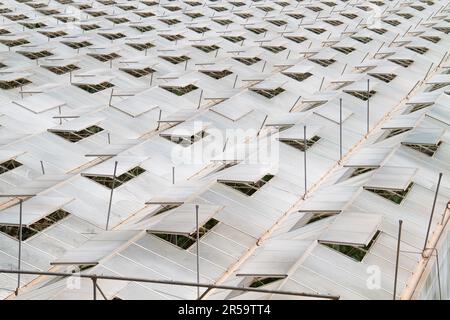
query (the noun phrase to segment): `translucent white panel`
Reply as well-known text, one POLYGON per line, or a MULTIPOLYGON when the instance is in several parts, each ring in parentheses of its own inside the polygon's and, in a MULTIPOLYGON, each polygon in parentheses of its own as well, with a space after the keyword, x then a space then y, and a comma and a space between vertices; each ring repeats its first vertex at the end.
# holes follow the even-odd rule
POLYGON ((372 147, 362 148, 358 152, 351 155, 350 159, 346 162, 345 167, 358 167, 362 168, 371 167, 378 167, 382 165, 388 157, 393 151, 393 149, 389 148, 372 147))
POLYGON ((438 143, 444 132, 444 130, 439 128, 419 128, 412 130, 410 134, 402 140, 402 143, 415 144, 429 144, 434 145, 438 143))
POLYGON ((376 170, 372 176, 369 181, 364 184, 365 188, 385 189, 400 190, 405 190, 408 186, 412 180, 417 171, 417 168, 399 167, 395 167, 385 166, 376 170))
POLYGON ((14 103, 23 107, 35 113, 39 113, 59 107, 63 106, 65 103, 64 101, 57 99, 49 95, 44 93, 33 95, 22 100, 18 100, 14 101, 14 103))

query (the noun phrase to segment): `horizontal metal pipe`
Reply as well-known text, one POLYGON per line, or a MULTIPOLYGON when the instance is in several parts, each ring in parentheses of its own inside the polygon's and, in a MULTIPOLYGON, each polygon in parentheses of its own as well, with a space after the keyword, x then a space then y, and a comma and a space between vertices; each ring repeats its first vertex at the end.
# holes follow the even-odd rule
POLYGON ((82 278, 111 280, 124 281, 130 281, 150 283, 184 286, 195 287, 202 287, 210 289, 215 288, 213 289, 235 290, 240 291, 255 292, 276 294, 285 295, 319 298, 334 300, 337 300, 341 297, 337 296, 324 294, 318 294, 301 292, 263 289, 244 287, 240 287, 221 285, 188 282, 167 280, 148 279, 144 278, 125 277, 90 274, 80 274, 42 271, 16 270, 0 269, 0 273, 15 274, 25 274, 45 276, 69 277, 73 276, 82 278))

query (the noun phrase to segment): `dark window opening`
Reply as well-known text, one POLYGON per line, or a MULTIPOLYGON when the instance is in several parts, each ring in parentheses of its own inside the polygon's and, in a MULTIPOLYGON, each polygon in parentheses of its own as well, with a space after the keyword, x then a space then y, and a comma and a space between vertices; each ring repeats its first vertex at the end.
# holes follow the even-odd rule
POLYGON ((222 36, 223 39, 224 37, 224 39, 229 41, 233 43, 241 42, 241 41, 245 40, 245 38, 241 36, 222 36))
POLYGON ((397 204, 401 204, 401 203, 407 195, 411 189, 414 183, 412 181, 407 187, 405 190, 392 190, 384 189, 372 188, 368 188, 364 187, 365 190, 372 192, 380 196, 397 204))
POLYGON ((27 79, 23 78, 19 78, 11 81, 0 81, 0 88, 6 90, 7 90, 24 86, 24 85, 29 84, 32 82, 27 79))
POLYGON ((52 53, 46 50, 42 50, 44 51, 35 52, 19 51, 16 52, 32 60, 36 60, 37 59, 46 57, 54 55, 52 53))
POLYGON ((401 66, 405 68, 409 67, 414 61, 409 59, 388 59, 388 60, 401 66))
POLYGON ((160 87, 168 91, 177 95, 177 96, 181 96, 197 89, 198 89, 198 87, 194 85, 190 84, 183 87, 177 86, 162 86, 160 87))
POLYGON ((252 65, 260 61, 261 61, 261 59, 257 57, 233 57, 233 59, 239 62, 249 66, 250 65, 252 65))
POLYGON ((256 192, 274 177, 273 175, 269 174, 268 174, 256 182, 246 182, 248 183, 240 182, 227 182, 221 181, 221 183, 241 192, 246 195, 250 196, 254 194, 256 192))
POLYGON ((141 77, 155 72, 155 70, 149 67, 141 69, 123 68, 118 68, 121 70, 137 78, 139 78, 141 77))
POLYGON ((154 44, 150 42, 145 42, 147 43, 125 43, 129 46, 139 51, 142 51, 153 48, 155 46, 154 44))
MULTIPOLYGON (((281 138, 278 140, 289 145, 304 152, 305 148, 304 139, 285 139, 281 138)), ((315 143, 319 141, 322 137, 316 135, 306 140, 306 150, 307 150, 312 147, 315 143)))
POLYGON ((101 127, 94 125, 79 131, 73 132, 52 130, 51 132, 73 143, 77 142, 81 140, 91 136, 104 130, 101 127))
POLYGON ((394 129, 388 130, 387 134, 385 138, 386 139, 388 139, 394 136, 407 132, 411 130, 411 128, 400 128, 398 129, 394 129))
POLYGON ((63 74, 80 69, 79 67, 73 64, 67 64, 69 65, 61 66, 41 66, 44 68, 54 73, 59 75, 63 74))
POLYGON ((283 88, 279 87, 278 88, 272 89, 262 89, 250 88, 250 90, 263 96, 269 99, 270 99, 276 96, 285 91, 283 88))
POLYGON ((377 92, 373 90, 367 91, 348 91, 344 90, 344 92, 360 99, 364 101, 366 101, 376 93, 377 92))
POLYGON ((336 62, 336 60, 334 59, 309 59, 309 61, 313 62, 322 66, 323 67, 327 67, 336 62))
POLYGON ((193 47, 198 49, 206 53, 208 53, 219 49, 219 46, 215 45, 208 46, 204 45, 194 45, 193 47))
POLYGON ((303 81, 312 76, 312 74, 308 72, 304 73, 299 73, 283 72, 282 74, 287 76, 298 81, 303 81))
POLYGON ((403 143, 402 141, 402 145, 403 145, 410 148, 420 152, 428 156, 432 157, 434 154, 438 149, 442 142, 440 141, 436 144, 421 144, 407 143, 403 143))
POLYGON ((371 171, 375 169, 374 167, 362 167, 358 168, 355 168, 349 177, 349 179, 354 177, 371 171))
POLYGON ((396 76, 395 74, 381 73, 369 73, 369 75, 382 81, 388 83, 392 81, 392 80, 396 78, 396 76))
POLYGON ((98 183, 110 189, 116 188, 120 186, 142 174, 147 171, 142 168, 138 166, 137 166, 133 168, 124 173, 119 176, 114 177, 116 178, 105 176, 85 175, 83 176, 98 183))
POLYGON ((257 288, 263 286, 277 281, 283 279, 279 277, 255 277, 249 285, 249 287, 253 288, 257 288))
POLYGON ((220 79, 232 74, 232 72, 228 70, 225 70, 221 71, 198 71, 206 75, 215 79, 220 79))
POLYGON ((14 169, 19 167, 23 164, 13 159, 11 159, 0 164, 0 174, 2 174, 9 171, 14 170, 14 169))

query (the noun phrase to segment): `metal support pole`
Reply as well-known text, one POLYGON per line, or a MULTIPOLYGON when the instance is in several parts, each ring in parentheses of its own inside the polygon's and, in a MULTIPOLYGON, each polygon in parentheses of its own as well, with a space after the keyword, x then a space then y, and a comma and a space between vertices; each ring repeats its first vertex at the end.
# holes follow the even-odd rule
POLYGON ((172 184, 175 184, 175 168, 173 165, 172 170, 172 184))
POLYGON ((292 112, 292 111, 295 107, 301 98, 303 96, 300 95, 296 100, 292 106, 289 111, 289 113, 292 112))
POLYGON ((44 165, 42 160, 40 161, 42 174, 45 175, 45 170, 44 165))
MULTIPOLYGON (((201 283, 200 282, 200 272, 199 253, 199 244, 200 240, 199 223, 199 205, 197 205, 195 206, 196 212, 196 249, 197 253, 196 257, 197 277, 197 284, 201 283)), ((200 288, 201 287, 197 286, 197 299, 201 298, 200 297, 200 288)))
POLYGON ((203 93, 203 88, 200 93, 200 95, 198 103, 197 109, 200 109, 202 99, 203 93))
POLYGON ((158 124, 156 130, 159 130, 160 124, 162 122, 160 122, 162 114, 162 109, 160 109, 159 112, 158 120, 158 124))
POLYGON ((97 300, 97 279, 96 277, 92 277, 93 289, 93 300, 97 300))
MULTIPOLYGON (((18 260, 18 269, 20 272, 21 268, 21 260, 22 242, 22 228, 23 230, 22 222, 23 202, 22 198, 21 200, 20 198, 19 207, 19 235, 18 260)), ((20 282, 21 278, 20 274, 18 274, 17 281, 17 287, 15 293, 16 297, 18 295, 20 286, 20 282)))
POLYGON ((306 125, 304 125, 304 194, 303 198, 306 199, 307 189, 307 158, 306 153, 307 147, 306 130, 306 125))
POLYGON ((268 115, 266 115, 257 134, 258 137, 263 128, 268 117, 268 115))
POLYGON ((112 203, 113 194, 115 185, 116 175, 117 167, 118 163, 116 160, 114 166, 113 178, 110 195, 108 210, 106 226, 106 232, 108 229, 109 225, 110 215, 112 203))
POLYGON ((340 156, 340 161, 342 161, 342 98, 340 98, 339 101, 339 116, 340 120, 339 121, 339 138, 340 156))
POLYGON ((399 224, 398 235, 397 243, 396 262, 395 268, 394 283, 393 296, 393 300, 396 300, 397 282, 398 275, 399 259, 400 250, 401 238, 402 225, 403 221, 401 220, 399 220, 399 224))
POLYGON ((429 234, 432 222, 436 202, 439 189, 441 180, 443 174, 441 173, 439 173, 438 181, 437 185, 433 202, 432 209, 430 217, 426 235, 423 249, 422 254, 423 257, 425 252, 429 234))
POLYGON ((239 75, 236 75, 233 85, 233 90, 235 87, 237 82, 238 76, 239 75))
POLYGON ((370 92, 370 79, 367 79, 367 134, 369 133, 370 125, 370 92))

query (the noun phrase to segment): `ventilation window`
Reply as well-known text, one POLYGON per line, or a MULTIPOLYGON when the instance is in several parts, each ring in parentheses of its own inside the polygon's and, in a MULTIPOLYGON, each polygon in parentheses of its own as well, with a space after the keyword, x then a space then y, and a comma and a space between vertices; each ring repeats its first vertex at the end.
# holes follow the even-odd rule
POLYGON ((355 40, 365 44, 373 40, 373 39, 369 37, 354 36, 350 37, 355 40))
POLYGON ((336 3, 332 2, 321 2, 324 4, 330 7, 332 7, 336 6, 336 3))
POLYGON ((249 13, 235 13, 235 15, 242 18, 243 19, 248 19, 252 17, 253 17, 253 15, 249 13))
POLYGON ((259 180, 255 182, 240 182, 219 180, 219 182, 245 194, 246 195, 251 196, 273 178, 274 176, 270 174, 267 174, 259 180))
POLYGON ((5 80, 0 80, 0 88, 3 89, 7 90, 24 86, 24 85, 29 84, 32 82, 25 78, 16 78, 18 79, 10 80, 11 81, 5 80))
MULTIPOLYGON (((130 5, 118 5, 116 6, 125 11, 135 10, 138 9, 134 6, 130 5)), ((116 4, 116 2, 111 0, 110 2, 113 2, 110 5, 116 4)))
POLYGON ((332 64, 336 62, 336 60, 332 59, 309 59, 309 61, 313 62, 322 66, 323 67, 327 67, 332 64))
POLYGON ((73 84, 76 86, 90 93, 96 93, 104 90, 108 88, 110 88, 114 86, 113 84, 107 81, 102 82, 97 84, 73 84))
POLYGON ((298 36, 285 36, 285 38, 292 41, 296 43, 301 43, 307 40, 307 38, 306 37, 298 36))
POLYGON ((44 68, 54 73, 59 75, 81 69, 79 67, 73 64, 67 64, 69 65, 61 66, 41 66, 44 68))
POLYGON ((229 2, 229 3, 234 6, 239 7, 244 6, 245 4, 244 2, 232 1, 229 2))
POLYGON ((41 8, 46 6, 47 5, 43 3, 39 3, 27 2, 29 3, 24 3, 28 6, 35 9, 41 8))
POLYGON ((53 17, 59 21, 66 23, 70 22, 74 22, 78 20, 74 17, 66 16, 55 16, 53 17))
POLYGON ((23 164, 13 159, 11 159, 0 164, 0 174, 10 171, 21 166, 23 164))
POLYGON ((3 16, 12 21, 15 21, 27 19, 29 18, 27 16, 22 14, 17 14, 19 15, 5 15, 3 16))
POLYGON ((338 20, 322 20, 325 22, 333 26, 338 26, 344 23, 338 20))
POLYGON ((257 57, 233 57, 233 59, 239 62, 249 66, 259 62, 261 59, 257 57))
POLYGON ((46 57, 54 55, 52 53, 46 50, 42 50, 44 51, 31 52, 23 51, 18 51, 16 52, 32 60, 36 60, 37 59, 46 57))
POLYGON ((96 24, 80 24, 79 26, 82 30, 87 31, 88 31, 100 28, 100 26, 96 24))
POLYGON ((345 54, 349 54, 353 52, 354 50, 355 52, 355 48, 351 47, 331 47, 335 50, 345 54))
POLYGON ((423 11, 425 8, 423 6, 415 5, 411 5, 410 7, 418 11, 423 11))
POLYGON ((180 86, 162 86, 160 87, 172 93, 178 95, 176 96, 181 96, 197 89, 198 89, 198 87, 192 84, 188 84, 188 85, 182 87, 180 86))
POLYGON ((79 10, 83 10, 90 9, 93 7, 89 4, 76 4, 73 6, 78 7, 79 10))
POLYGON ((250 288, 258 288, 271 283, 275 282, 284 278, 285 277, 255 277, 249 285, 250 288))
POLYGON ((406 46, 406 48, 417 53, 422 54, 426 53, 429 49, 425 47, 420 47, 406 46))
POLYGON ((146 5, 147 6, 154 6, 159 4, 159 1, 139 1, 142 3, 146 5))
POLYGON ((195 32, 200 34, 210 31, 211 29, 207 27, 189 27, 187 28, 195 32))
POLYGON ((442 32, 446 34, 449 34, 450 32, 450 27, 434 27, 432 28, 438 31, 442 32))
POLYGON ((276 54, 277 53, 284 51, 287 48, 283 46, 262 46, 263 49, 264 47, 264 49, 276 54))
MULTIPOLYGON (((285 138, 280 137, 279 140, 280 141, 289 145, 304 152, 305 148, 304 139, 302 138, 299 139, 285 138)), ((313 146, 313 145, 321 139, 320 136, 314 135, 306 140, 306 150, 313 146)))
POLYGON ((198 49, 206 53, 207 53, 218 50, 220 47, 216 45, 206 46, 208 45, 193 45, 193 47, 198 49))
POLYGON ((395 14, 403 18, 408 19, 412 18, 413 16, 412 14, 406 13, 397 13, 395 14))
POLYGON ((430 92, 441 89, 450 85, 450 82, 443 82, 441 83, 437 83, 433 84, 429 87, 427 91, 430 92))
POLYGON ((358 18, 358 15, 351 13, 340 13, 340 15, 352 20, 356 18, 357 16, 358 18))
POLYGON ((325 32, 326 30, 322 28, 304 28, 307 30, 316 34, 320 34, 325 32))
POLYGON ((38 32, 45 36, 49 38, 54 38, 63 36, 67 35, 67 33, 63 31, 40 31, 38 32))
POLYGON ((149 17, 151 17, 155 15, 155 14, 150 11, 135 11, 137 12, 132 12, 135 14, 139 16, 144 18, 149 17))
POLYGON ((267 32, 267 29, 263 28, 252 28, 248 27, 250 28, 246 28, 247 30, 252 32, 256 34, 259 34, 267 32))
POLYGON ((114 53, 104 54, 100 54, 88 53, 87 55, 92 57, 102 62, 104 62, 115 59, 122 57, 116 53, 112 52, 114 53))
POLYGON ((402 24, 397 20, 381 20, 384 22, 390 25, 395 26, 399 26, 397 25, 402 24))
POLYGON ((391 73, 369 73, 369 75, 382 81, 388 83, 392 81, 392 80, 396 78, 396 75, 391 73))
POLYGON ((223 39, 224 37, 224 39, 229 41, 233 43, 241 42, 241 41, 245 40, 245 38, 241 36, 222 36, 223 39))
POLYGON ((283 20, 266 20, 269 22, 277 26, 282 26, 287 24, 287 22, 283 20))
POLYGON ((122 33, 118 32, 119 33, 97 33, 100 35, 110 40, 114 40, 122 38, 127 36, 126 35, 122 33))
POLYGON ((271 89, 269 88, 250 88, 250 90, 263 96, 269 99, 270 99, 276 96, 285 91, 283 88, 279 87, 271 89))
POLYGON ((207 136, 207 134, 202 127, 198 128, 194 125, 188 123, 184 123, 180 125, 168 130, 160 134, 160 136, 172 142, 180 145, 183 147, 188 147, 191 145, 207 136))
POLYGON ((306 8, 314 12, 319 12, 323 10, 322 8, 316 6, 312 7, 314 6, 310 6, 306 7, 306 8))
POLYGON ((46 27, 46 24, 45 24, 41 22, 30 23, 22 22, 23 23, 19 23, 23 26, 29 29, 34 29, 39 28, 46 27))
POLYGON ((376 33, 381 35, 387 32, 388 30, 384 28, 370 28, 367 30, 369 30, 376 33))
MULTIPOLYGON (((33 236, 46 229, 52 225, 62 220, 71 214, 61 209, 60 209, 31 224, 27 226, 23 225, 22 228, 22 242, 33 236)), ((10 236, 19 240, 19 232, 20 226, 0 225, 0 231, 10 236)))
POLYGON ((184 39, 184 36, 180 34, 176 34, 172 35, 168 34, 160 34, 159 36, 166 39, 170 41, 175 41, 179 40, 184 39))
POLYGON ((211 19, 215 22, 221 25, 228 25, 234 22, 231 21, 233 20, 225 19, 211 19))
POLYGON ((416 104, 412 104, 412 106, 409 111, 409 113, 412 113, 422 109, 425 108, 432 106, 435 103, 414 103, 416 104))
POLYGON ((412 143, 408 143, 402 142, 402 146, 403 145, 410 148, 420 152, 428 156, 432 157, 434 154, 438 149, 441 144, 441 141, 437 142, 439 143, 433 144, 424 144, 412 143))
POLYGON ((50 129, 49 131, 73 143, 80 141, 104 130, 101 127, 94 125, 79 131, 61 131, 50 129))
POLYGON ((372 192, 397 204, 401 204, 401 203, 407 195, 411 189, 414 183, 412 181, 407 187, 406 189, 402 190, 379 189, 377 188, 368 188, 364 187, 365 190, 372 192))
POLYGON ((376 93, 376 91, 372 90, 368 91, 370 92, 364 91, 353 91, 344 90, 344 92, 360 99, 364 101, 366 101, 376 93))
POLYGON ((147 43, 127 43, 125 44, 139 51, 142 51, 153 48, 155 46, 154 44, 150 42, 145 42, 147 43))
POLYGON ((162 22, 168 25, 174 25, 180 23, 181 21, 177 19, 158 19, 162 22))
POLYGON ((200 72, 208 76, 218 80, 232 74, 232 72, 228 70, 216 71, 199 70, 199 72, 200 72))
POLYGON ((187 56, 184 55, 180 56, 161 56, 159 57, 173 64, 178 64, 186 61, 191 59, 187 56))
POLYGON ((298 20, 304 18, 305 16, 301 14, 297 13, 288 13, 287 15, 293 18, 298 20))
POLYGON ((21 45, 28 44, 29 42, 29 41, 23 38, 18 38, 20 39, 13 39, 15 40, 7 39, 0 39, 0 43, 1 43, 9 47, 13 47, 21 45))
POLYGON ((121 70, 137 78, 139 78, 150 74, 155 72, 155 70, 149 67, 145 68, 140 68, 142 69, 136 68, 118 68, 121 70))
POLYGON ((0 35, 10 34, 10 31, 9 31, 5 29, 0 29, 0 35))
POLYGON ((83 176, 100 184, 110 189, 115 188, 117 188, 123 184, 135 178, 145 172, 147 172, 142 168, 138 166, 137 166, 133 168, 118 176, 117 175, 114 179, 112 176, 100 176, 85 174, 83 174, 83 176))
POLYGON ((12 12, 12 10, 8 8, 0 8, 0 14, 3 14, 12 12))
POLYGON ((354 177, 371 171, 377 168, 371 167, 358 167, 360 168, 355 168, 349 177, 349 178, 353 178, 354 177))
POLYGON ((367 253, 373 245, 381 232, 378 229, 375 234, 368 244, 364 246, 348 245, 343 244, 333 243, 320 242, 321 244, 326 246, 343 254, 357 261, 361 262, 367 253))
POLYGON ((132 25, 134 26, 129 26, 143 33, 146 32, 153 30, 154 30, 154 27, 150 25, 132 25))
POLYGON ((198 240, 208 233, 211 229, 219 223, 219 221, 213 218, 212 218, 206 222, 206 223, 199 227, 199 239, 197 239, 197 231, 194 232, 188 235, 177 234, 161 233, 156 233, 154 232, 150 234, 158 237, 179 247, 186 250, 192 246, 198 240))
POLYGON ((87 41, 71 42, 65 41, 61 41, 61 43, 70 47, 74 49, 78 49, 90 46, 93 44, 87 41))
POLYGON ((172 12, 178 11, 182 9, 181 8, 177 6, 171 6, 167 5, 162 7, 172 12))
POLYGON ((303 81, 312 76, 312 74, 308 72, 304 73, 303 73, 285 72, 281 73, 289 77, 298 81, 303 81))
POLYGON ((114 5, 117 3, 113 0, 98 0, 96 1, 104 5, 114 5))
POLYGON ((385 135, 385 139, 388 139, 394 136, 407 132, 411 130, 411 128, 401 128, 397 129, 394 129, 388 130, 388 132, 386 136, 385 135))
POLYGON ((90 12, 85 11, 85 12, 93 17, 98 17, 107 15, 107 13, 103 11, 88 11, 90 12))
POLYGON ((196 12, 185 12, 187 13, 183 13, 187 16, 193 19, 200 18, 198 17, 203 17, 203 14, 196 12))
POLYGON ((405 68, 409 67, 414 61, 409 59, 388 59, 388 60, 401 66, 405 68))
POLYGON ((421 36, 422 39, 429 41, 433 43, 438 43, 441 39, 440 37, 434 36, 421 36))
POLYGON ((272 7, 264 6, 260 6, 262 7, 257 7, 258 9, 263 11, 266 12, 270 12, 274 10, 272 7))
POLYGON ((115 24, 121 24, 126 22, 130 22, 129 21, 127 18, 111 17, 107 17, 106 19, 114 23, 115 24))
POLYGON ((227 11, 228 9, 224 7, 214 7, 212 6, 209 8, 218 12, 220 12, 227 11))

